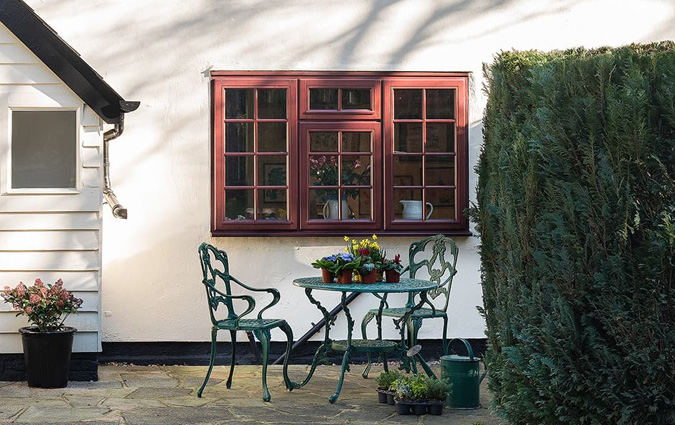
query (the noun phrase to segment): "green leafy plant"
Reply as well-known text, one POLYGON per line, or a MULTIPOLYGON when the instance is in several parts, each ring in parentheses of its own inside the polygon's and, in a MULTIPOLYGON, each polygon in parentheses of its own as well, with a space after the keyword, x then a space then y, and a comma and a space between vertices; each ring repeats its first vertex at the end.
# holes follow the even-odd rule
POLYGON ((401 262, 401 255, 397 253, 394 259, 383 258, 382 264, 380 268, 383 270, 395 271, 400 273, 403 269, 403 266, 401 262))
POLYGON ((427 385, 426 394, 429 400, 444 401, 449 394, 451 393, 452 389, 452 385, 447 379, 445 380, 431 378, 427 380, 426 386, 427 385))
POLYGON ((72 293, 64 289, 61 278, 54 284, 44 284, 38 277, 33 285, 28 287, 21 283, 13 289, 5 285, 2 296, 6 302, 10 303, 17 312, 16 316, 25 315, 30 323, 41 332, 62 330, 65 319, 70 313, 75 312, 81 307, 83 300, 75 297, 72 293))
POLYGON ((311 263, 314 268, 325 269, 331 272, 335 272, 335 269, 338 261, 337 254, 334 254, 329 256, 323 257, 311 263))
POLYGON ((399 378, 403 375, 397 370, 391 370, 384 372, 382 372, 375 378, 378 389, 385 390, 389 390, 390 386, 399 378))

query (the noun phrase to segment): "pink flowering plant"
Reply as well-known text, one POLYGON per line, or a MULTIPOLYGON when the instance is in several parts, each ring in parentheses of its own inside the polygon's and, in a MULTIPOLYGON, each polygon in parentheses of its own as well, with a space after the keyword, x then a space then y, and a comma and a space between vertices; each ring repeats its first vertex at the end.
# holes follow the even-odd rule
POLYGON ((62 330, 64 321, 70 313, 75 312, 81 307, 83 300, 75 297, 71 292, 64 289, 61 278, 54 284, 44 284, 38 277, 33 285, 28 287, 21 283, 15 288, 5 287, 1 294, 5 301, 12 304, 13 308, 17 311, 17 316, 23 315, 27 316, 29 322, 41 332, 62 330))
MULTIPOLYGON (((310 175, 313 179, 312 183, 321 186, 338 186, 338 159, 334 154, 329 157, 322 155, 310 158, 310 175)), ((357 185, 370 185, 370 164, 364 167, 358 158, 352 160, 348 157, 343 157, 342 162, 341 184, 346 186, 357 185)), ((358 189, 343 189, 345 195, 355 198, 358 196, 358 189)))

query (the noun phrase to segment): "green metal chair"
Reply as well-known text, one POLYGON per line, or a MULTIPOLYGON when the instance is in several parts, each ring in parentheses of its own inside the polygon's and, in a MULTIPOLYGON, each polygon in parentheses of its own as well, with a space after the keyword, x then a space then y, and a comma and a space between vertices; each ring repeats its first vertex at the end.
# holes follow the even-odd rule
POLYGON ((216 339, 218 330, 229 330, 231 337, 231 360, 229 376, 226 385, 229 390, 231 386, 232 378, 236 360, 236 331, 251 331, 262 344, 262 384, 264 401, 269 401, 271 397, 267 386, 266 377, 270 339, 270 329, 279 328, 287 335, 287 345, 283 368, 283 378, 287 389, 291 391, 294 387, 287 374, 288 361, 293 340, 292 330, 285 320, 279 319, 266 319, 262 317, 264 311, 275 305, 280 299, 280 294, 278 290, 273 288, 255 288, 245 285, 229 273, 227 253, 203 242, 199 248, 199 253, 203 275, 203 283, 205 287, 208 300, 210 316, 212 322, 210 363, 205 379, 197 393, 200 398, 209 378, 214 364, 216 352, 216 339), (259 311, 256 318, 244 318, 256 308, 255 299, 249 295, 232 295, 232 289, 234 283, 245 290, 255 292, 265 292, 273 295, 273 300, 259 311), (236 299, 248 304, 246 310, 239 313, 235 312, 236 299), (220 262, 222 269, 215 268, 212 264, 212 258, 220 262), (217 312, 221 305, 225 307, 225 311, 217 312), (218 281, 222 281, 223 285, 217 287, 218 281))
MULTIPOLYGON (((439 234, 412 243, 409 248, 409 264, 402 272, 408 272, 410 278, 424 278, 417 275, 420 270, 426 270, 429 276, 429 280, 437 283, 438 287, 426 293, 429 299, 434 300, 440 297, 442 302, 434 304, 434 308, 423 308, 416 310, 406 324, 401 324, 407 327, 408 346, 412 347, 416 344, 418 334, 424 319, 442 318, 444 323, 442 337, 442 344, 444 352, 447 356, 447 331, 448 321, 447 312, 450 292, 454 276, 457 272, 456 265, 459 249, 453 240, 443 235, 439 234)), ((391 308, 386 303, 386 293, 383 297, 385 302, 381 317, 403 318, 409 307, 391 308)), ((367 324, 378 315, 378 309, 373 309, 368 311, 364 317, 361 324, 363 338, 367 340, 367 324)), ((369 354, 367 365, 362 376, 367 377, 371 364, 371 359, 369 354)), ((415 305, 415 294, 410 294, 407 305, 415 305)), ((378 337, 381 338, 381 327, 378 326, 378 337)), ((386 357, 383 365, 387 369, 386 357)))

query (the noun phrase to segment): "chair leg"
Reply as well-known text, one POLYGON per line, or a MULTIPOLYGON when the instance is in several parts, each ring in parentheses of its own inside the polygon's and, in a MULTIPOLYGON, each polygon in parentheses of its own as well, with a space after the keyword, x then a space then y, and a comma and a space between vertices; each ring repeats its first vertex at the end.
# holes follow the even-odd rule
MULTIPOLYGON (((369 311, 363 318, 361 326, 362 336, 364 340, 367 340, 367 326, 370 321, 375 317, 375 314, 369 311)), ((362 373, 362 376, 364 379, 367 378, 372 366, 372 361, 371 354, 369 351, 367 354, 367 364, 362 373)))
POLYGON ((447 315, 443 317, 444 322, 442 338, 442 346, 444 355, 448 355, 447 338, 447 334, 448 320, 447 315))
POLYGON ((231 340, 231 362, 229 376, 225 386, 229 389, 231 388, 232 379, 235 366, 236 362, 236 330, 230 330, 231 340))
POLYGON ((271 398, 268 388, 266 378, 268 360, 270 340, 271 338, 270 331, 267 329, 263 329, 265 330, 254 331, 255 335, 257 336, 261 343, 262 349, 262 379, 263 401, 269 402, 271 398))
POLYGON ((215 359, 216 351, 216 338, 218 329, 213 327, 211 334, 211 349, 209 366, 207 372, 206 376, 203 383, 199 389, 197 394, 200 399, 204 389, 210 377, 214 363, 215 359))
POLYGON ((293 336, 292 329, 287 323, 283 323, 279 328, 286 334, 287 340, 287 344, 285 353, 284 357, 283 368, 283 375, 284 383, 288 391, 291 391, 296 388, 300 388, 300 384, 291 381, 288 375, 288 365, 292 347, 293 343, 293 336))

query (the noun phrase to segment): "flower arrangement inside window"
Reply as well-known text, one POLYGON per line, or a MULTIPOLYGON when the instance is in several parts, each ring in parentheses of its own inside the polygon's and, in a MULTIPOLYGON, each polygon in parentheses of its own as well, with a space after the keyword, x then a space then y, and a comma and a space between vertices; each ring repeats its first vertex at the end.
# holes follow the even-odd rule
POLYGON ((354 214, 354 205, 350 205, 349 200, 358 200, 360 189, 355 186, 367 186, 371 184, 371 164, 364 166, 359 158, 344 156, 339 159, 335 154, 328 157, 322 155, 310 157, 310 185, 315 186, 323 186, 328 188, 315 191, 314 200, 318 205, 325 205, 322 213, 323 219, 338 219, 338 186, 340 186, 340 203, 342 207, 342 214, 341 219, 356 218, 354 214))

